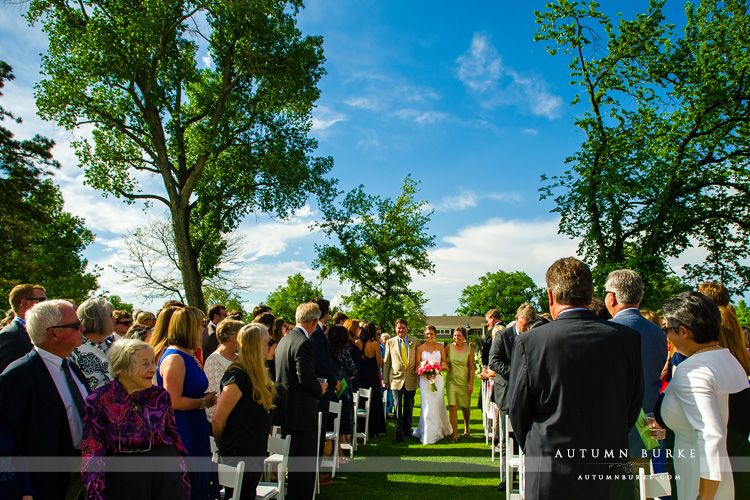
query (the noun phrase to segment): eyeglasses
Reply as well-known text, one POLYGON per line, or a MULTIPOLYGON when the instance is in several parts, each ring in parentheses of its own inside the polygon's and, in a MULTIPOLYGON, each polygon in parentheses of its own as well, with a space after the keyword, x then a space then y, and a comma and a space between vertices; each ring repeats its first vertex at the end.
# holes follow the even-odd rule
POLYGON ((665 326, 667 327, 661 327, 662 330, 665 335, 667 335, 669 331, 679 331, 679 327, 665 326))
POLYGON ((130 326, 134 323, 133 322, 132 320, 127 320, 123 321, 116 321, 115 324, 122 325, 130 326))
POLYGON ((49 327, 49 329, 68 328, 75 329, 77 330, 81 328, 82 324, 79 320, 77 323, 63 325, 59 325, 51 327, 49 327))
POLYGON ((612 291, 604 291, 604 296, 606 297, 607 294, 612 294, 616 296, 616 293, 612 291))
POLYGON ((28 301, 32 301, 43 302, 47 300, 47 298, 45 297, 32 297, 30 298, 24 299, 28 301))

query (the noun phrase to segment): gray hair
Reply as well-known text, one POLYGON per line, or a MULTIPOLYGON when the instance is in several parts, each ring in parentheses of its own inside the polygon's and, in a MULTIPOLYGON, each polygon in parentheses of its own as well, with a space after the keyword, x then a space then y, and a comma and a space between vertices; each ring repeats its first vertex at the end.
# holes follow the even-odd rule
POLYGON ((312 302, 307 302, 299 305, 296 310, 295 315, 296 322, 299 324, 302 323, 310 323, 318 320, 321 316, 321 312, 319 307, 316 303, 312 302))
POLYGON ((135 373, 136 369, 134 365, 135 356, 136 352, 145 348, 153 349, 150 345, 139 339, 127 338, 119 340, 113 344, 108 352, 108 372, 114 379, 123 374, 135 373))
POLYGON ((113 331, 107 331, 107 320, 108 314, 106 311, 108 307, 113 309, 112 304, 106 299, 102 297, 94 297, 86 300, 78 307, 77 312, 78 317, 84 328, 84 333, 96 333, 109 335, 113 331))
POLYGON ((72 308, 74 307, 70 302, 63 300, 51 300, 40 302, 26 313, 26 328, 31 340, 34 345, 39 345, 48 340, 47 330, 52 327, 59 325, 63 317, 61 308, 65 306, 72 308))
POLYGON ((642 280, 638 273, 632 270, 626 269, 614 270, 609 274, 605 284, 606 291, 613 292, 618 302, 622 304, 628 304, 639 305, 643 298, 643 285, 642 280))

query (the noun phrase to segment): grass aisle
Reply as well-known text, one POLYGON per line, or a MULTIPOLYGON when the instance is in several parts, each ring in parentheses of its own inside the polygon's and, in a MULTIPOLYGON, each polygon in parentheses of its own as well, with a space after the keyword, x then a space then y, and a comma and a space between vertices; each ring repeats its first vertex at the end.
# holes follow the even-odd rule
MULTIPOLYGON (((471 424, 471 437, 461 436, 457 443, 450 443, 451 435, 434 445, 423 446, 416 439, 406 438, 399 444, 394 444, 395 430, 392 417, 387 421, 387 435, 369 440, 367 445, 359 445, 354 461, 339 468, 331 486, 322 488, 319 498, 326 500, 363 500, 367 498, 423 499, 486 498, 503 500, 506 494, 497 492, 499 481, 499 461, 491 462, 489 445, 485 445, 481 412, 476 408, 476 398, 480 392, 479 378, 477 377, 472 403, 471 424)), ((414 427, 418 425, 420 408, 420 396, 417 390, 413 418, 414 427)), ((463 430, 463 421, 459 410, 459 429, 463 430)))

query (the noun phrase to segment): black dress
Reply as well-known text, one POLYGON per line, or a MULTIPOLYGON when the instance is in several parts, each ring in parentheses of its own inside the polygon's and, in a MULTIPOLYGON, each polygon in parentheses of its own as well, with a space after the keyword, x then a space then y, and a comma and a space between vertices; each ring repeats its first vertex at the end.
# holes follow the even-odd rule
POLYGON ((386 433, 386 425, 383 407, 381 388, 380 372, 377 365, 377 357, 369 358, 363 352, 361 361, 360 384, 361 388, 371 389, 370 415, 369 426, 369 435, 374 436, 386 433))
POLYGON ((236 465, 237 460, 232 458, 239 457, 245 461, 245 470, 240 500, 254 499, 267 450, 268 437, 271 429, 271 421, 269 412, 253 400, 251 381, 247 373, 236 365, 231 365, 222 378, 220 388, 235 383, 242 394, 239 400, 228 416, 219 449, 225 464, 236 465))

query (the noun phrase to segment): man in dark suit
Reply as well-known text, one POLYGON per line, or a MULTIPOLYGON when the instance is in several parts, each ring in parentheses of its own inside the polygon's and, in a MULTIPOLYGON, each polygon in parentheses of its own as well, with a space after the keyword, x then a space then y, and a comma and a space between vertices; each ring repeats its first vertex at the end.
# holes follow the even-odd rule
POLYGON ((226 318, 228 314, 225 306, 220 304, 214 304, 209 308, 208 313, 209 323, 204 331, 201 344, 202 360, 204 363, 213 352, 218 348, 219 342, 216 333, 217 325, 226 318))
POLYGON ((60 500, 83 497, 85 493, 80 477, 81 442, 84 399, 88 394, 85 378, 76 365, 67 363, 67 358, 82 342, 82 327, 75 310, 68 301, 54 300, 39 304, 26 314, 28 330, 35 348, 24 357, 11 363, 0 377, 0 410, 14 426, 20 441, 20 453, 29 458, 29 463, 51 468, 48 472, 34 472, 30 474, 31 485, 36 491, 35 500, 60 500), (48 462, 34 462, 34 457, 46 457, 48 462), (55 456, 60 460, 48 461, 55 456))
POLYGON ((557 260, 548 270, 546 277, 552 322, 516 338, 513 347, 508 403, 510 420, 517 439, 526 454, 525 497, 529 500, 557 499, 634 499, 635 483, 629 479, 628 434, 640 412, 644 389, 640 355, 640 335, 628 327, 603 320, 587 309, 593 297, 593 280, 588 266, 574 257, 557 260))
MULTIPOLYGON (((498 407, 499 437, 493 445, 500 444, 500 470, 505 472, 506 444, 504 434, 505 418, 508 413, 508 383, 510 376, 513 343, 516 336, 529 330, 531 322, 537 319, 537 310, 528 302, 523 304, 518 308, 515 318, 515 323, 511 326, 502 330, 495 335, 490 352, 489 361, 489 369, 495 372, 493 391, 494 401, 498 407)), ((497 489, 504 491, 506 485, 502 482, 497 489)))
POLYGON ((321 312, 315 303, 305 303, 298 306, 295 313, 297 326, 281 339, 275 352, 277 398, 273 416, 273 424, 281 426, 282 433, 291 438, 287 496, 291 499, 301 499, 312 498, 315 487, 315 458, 317 450, 318 414, 318 400, 328 387, 326 383, 320 383, 317 379, 315 369, 315 348, 309 336, 316 326, 321 312))
MULTIPOLYGON (((604 300, 606 308, 613 317, 610 321, 628 326, 638 332, 641 338, 641 356, 644 381, 644 394, 642 406, 644 413, 652 413, 660 392, 660 377, 668 355, 668 346, 667 339, 660 327, 643 317, 638 308, 643 296, 642 278, 634 271, 626 269, 621 269, 610 273, 605 284, 604 300)), ((648 458, 644 459, 645 445, 635 426, 629 433, 629 445, 631 459, 648 470, 648 458)))
POLYGON ((46 300, 45 290, 42 286, 30 284, 22 284, 14 287, 9 294, 9 302, 16 318, 0 331, 0 374, 11 363, 27 354, 33 348, 27 332, 25 321, 26 313, 37 304, 46 300))
MULTIPOLYGON (((330 314, 330 302, 321 297, 312 300, 320 309, 321 316, 315 328, 310 337, 315 349, 315 369, 317 378, 327 380, 328 388, 322 395, 319 400, 319 410, 322 415, 323 426, 327 426, 329 412, 330 402, 335 398, 336 392, 340 387, 340 383, 337 379, 334 355, 326 334, 323 329, 323 325, 326 325, 330 314)), ((321 474, 321 486, 329 485, 331 482, 327 474, 321 474)), ((325 437, 324 433, 321 432, 320 449, 321 455, 324 449, 325 437)))

